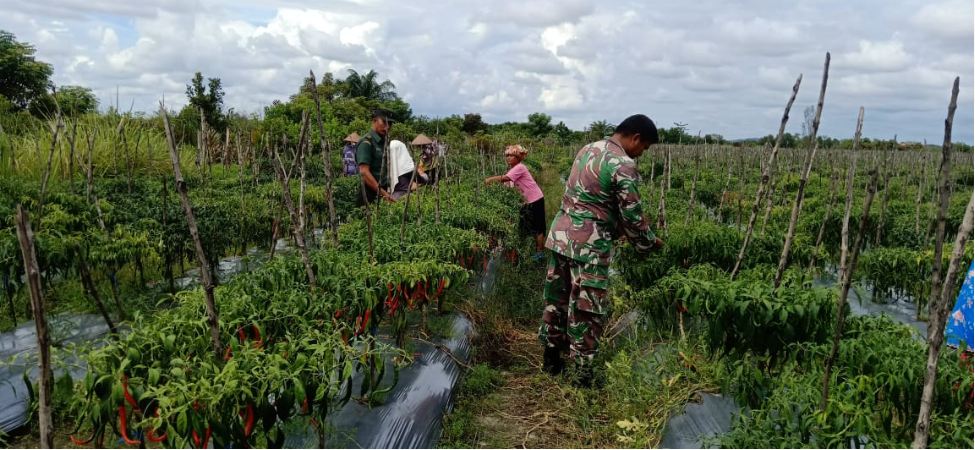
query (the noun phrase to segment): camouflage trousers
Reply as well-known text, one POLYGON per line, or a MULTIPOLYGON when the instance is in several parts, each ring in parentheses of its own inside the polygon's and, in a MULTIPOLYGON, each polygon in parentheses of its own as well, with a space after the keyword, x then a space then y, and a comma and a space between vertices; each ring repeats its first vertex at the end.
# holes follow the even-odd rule
POLYGON ((604 320, 608 312, 605 307, 608 283, 608 266, 584 263, 550 251, 544 290, 545 307, 539 332, 540 341, 545 346, 558 348, 564 351, 568 350, 569 356, 581 365, 589 364, 598 351, 598 342, 603 330, 604 320))

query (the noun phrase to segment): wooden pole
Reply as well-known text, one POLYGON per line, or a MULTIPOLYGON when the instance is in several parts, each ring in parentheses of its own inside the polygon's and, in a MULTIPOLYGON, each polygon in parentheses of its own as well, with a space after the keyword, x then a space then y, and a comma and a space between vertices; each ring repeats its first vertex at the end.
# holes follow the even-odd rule
POLYGON ((829 396, 829 383, 831 375, 832 365, 835 360, 843 330, 847 300, 860 243, 862 243, 866 220, 875 190, 876 178, 876 171, 872 171, 865 206, 860 223, 859 232, 852 252, 854 256, 850 257, 849 242, 849 222, 853 199, 853 190, 857 159, 856 153, 862 131, 863 113, 863 108, 861 107, 858 115, 856 133, 854 138, 853 149, 854 154, 847 174, 846 189, 846 199, 841 238, 840 273, 841 292, 837 300, 833 342, 831 352, 826 360, 820 406, 820 410, 825 410, 829 396))
MULTIPOLYGON (((830 198, 819 229, 816 240, 813 247, 814 249, 819 247, 823 241, 826 227, 830 219, 835 202, 836 196, 833 194, 835 190, 837 181, 837 173, 835 170, 831 170, 831 178, 828 191, 830 198)), ((810 261, 809 270, 812 270, 816 263, 816 257, 814 253, 810 261)), ((855 154, 852 158, 856 158, 855 154)))
MULTIPOLYGON (((793 86, 791 95, 785 107, 777 137, 774 145, 770 153, 768 163, 764 165, 761 182, 756 192, 756 196, 751 209, 751 213, 740 250, 734 267, 731 272, 731 278, 734 279, 739 271, 750 241, 753 231, 758 212, 758 209, 771 176, 771 169, 774 164, 784 137, 785 128, 789 118, 789 113, 797 95, 802 79, 801 73, 793 86)), ((739 207, 741 202, 739 197, 739 207)), ((744 176, 740 179, 744 180, 744 176)))
POLYGON ((942 278, 941 280, 943 244, 945 235, 945 224, 950 196, 949 186, 951 182, 950 175, 952 159, 951 154, 951 135, 953 119, 957 104, 959 85, 959 79, 957 76, 953 85, 945 126, 945 135, 942 148, 942 156, 940 166, 940 176, 938 184, 939 205, 936 218, 935 225, 934 255, 931 280, 932 286, 928 302, 929 312, 932 304, 936 302, 941 289, 942 278))
POLYGON ((939 297, 938 303, 930 305, 932 313, 929 321, 928 332, 928 355, 920 408, 913 444, 913 448, 925 448, 927 445, 930 421, 930 414, 933 400, 937 374, 937 365, 944 338, 944 327, 950 311, 951 302, 957 286, 956 277, 959 271, 963 269, 961 262, 966 244, 973 230, 973 203, 975 196, 968 203, 964 217, 955 239, 953 250, 943 285, 939 297))
POLYGON ((222 361, 223 351, 220 336, 218 313, 214 296, 214 285, 211 273, 210 264, 205 254, 195 218, 190 201, 186 184, 183 179, 180 167, 180 160, 171 126, 165 108, 160 103, 160 110, 163 120, 170 155, 174 170, 175 188, 179 196, 180 202, 186 216, 188 228, 194 243, 196 253, 200 266, 201 275, 205 297, 207 315, 211 336, 211 343, 217 361, 222 361))
POLYGON ((889 191, 892 168, 890 167, 896 144, 897 139, 895 134, 893 142, 884 159, 883 168, 883 193, 881 197, 879 224, 877 224, 874 245, 879 246, 883 235, 883 230, 885 226, 887 205, 889 196, 889 191))
POLYGON ((822 81, 815 117, 813 122, 811 139, 812 143, 812 149, 807 155, 805 165, 800 179, 795 201, 793 206, 788 229, 780 258, 776 275, 773 286, 779 288, 788 260, 800 211, 803 203, 805 188, 818 147, 817 135, 822 112, 827 84, 830 59, 830 55, 827 51, 824 65, 822 81))
MULTIPOLYGON (((293 234, 305 269, 309 284, 312 290, 317 289, 317 280, 312 266, 310 260, 304 237, 303 220, 301 217, 301 212, 296 209, 291 196, 290 185, 291 174, 285 170, 284 166, 276 147, 273 150, 273 161, 278 180, 282 187, 282 200, 289 213, 293 234)), ((304 151, 302 142, 306 140, 307 129, 309 124, 307 111, 303 114, 301 138, 298 144, 298 154, 296 157, 300 166, 301 155, 304 151)), ((294 167, 291 168, 293 173, 294 167)))
POLYGON ((320 100, 314 73, 310 71, 310 76, 311 86, 314 93, 313 97, 315 102, 317 114, 317 121, 319 129, 319 138, 323 161, 326 181, 326 200, 328 211, 328 220, 333 244, 338 247, 338 236, 337 232, 338 222, 334 202, 333 188, 334 176, 331 163, 331 148, 330 143, 325 134, 322 116, 320 100))
POLYGON ((38 346, 40 378, 39 383, 39 400, 38 417, 40 441, 40 448, 54 448, 54 438, 51 407, 52 403, 53 374, 51 369, 50 354, 51 339, 49 333, 42 290, 41 275, 36 256, 34 242, 34 236, 28 216, 22 205, 18 204, 15 218, 18 238, 25 270, 25 275, 29 288, 31 304, 35 325, 38 346))

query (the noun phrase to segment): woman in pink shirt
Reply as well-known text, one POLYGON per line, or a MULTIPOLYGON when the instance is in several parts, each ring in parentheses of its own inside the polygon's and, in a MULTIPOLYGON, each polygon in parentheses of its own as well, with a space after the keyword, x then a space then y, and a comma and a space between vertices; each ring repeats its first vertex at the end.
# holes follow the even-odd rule
POLYGON ((520 212, 520 226, 522 231, 535 238, 537 252, 532 258, 539 261, 543 258, 546 229, 544 199, 542 192, 527 168, 522 162, 528 153, 521 145, 511 145, 505 149, 505 159, 510 168, 507 174, 485 178, 485 185, 502 182, 517 187, 525 200, 520 212))

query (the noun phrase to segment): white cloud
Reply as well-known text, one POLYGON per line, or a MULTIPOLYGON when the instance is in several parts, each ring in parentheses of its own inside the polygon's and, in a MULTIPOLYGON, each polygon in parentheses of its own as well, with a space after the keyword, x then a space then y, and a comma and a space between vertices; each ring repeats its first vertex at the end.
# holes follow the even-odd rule
POLYGON ((578 130, 595 120, 617 121, 634 112, 644 112, 664 126, 676 121, 730 137, 750 137, 774 132, 796 75, 806 74, 797 105, 815 103, 824 52, 832 50, 834 55, 822 133, 849 136, 857 106, 871 110, 869 130, 879 136, 939 140, 951 80, 958 74, 963 79, 955 136, 972 141, 972 3, 966 0, 935 0, 921 4, 908 0, 821 1, 786 4, 769 0, 748 0, 744 5, 710 0, 699 2, 658 2, 567 0, 476 2, 472 1, 393 3, 386 0, 330 0, 327 5, 306 0, 290 0, 276 7, 254 0, 150 0, 134 3, 117 0, 40 0, 4 5, 0 27, 37 46, 38 57, 55 65, 55 83, 89 85, 101 99, 114 98, 117 85, 123 108, 134 101, 136 109, 154 110, 163 95, 170 106, 182 106, 185 85, 196 71, 223 80, 228 108, 257 113, 263 105, 292 95, 309 69, 344 77, 348 68, 363 71, 374 69, 393 82, 418 115, 437 116, 478 112, 491 121, 522 120, 533 111, 542 111, 578 130))
POLYGON ((939 2, 928 2, 918 10, 912 20, 913 24, 925 32, 947 39, 966 39, 970 41, 973 33, 973 5, 971 1, 965 0, 950 0, 939 2))
POLYGON ((792 52, 798 47, 802 45, 803 36, 799 24, 785 23, 760 17, 755 17, 749 20, 731 19, 715 19, 714 23, 728 39, 736 45, 740 52, 747 52, 765 56, 777 56, 786 55, 792 52))
POLYGON ((860 39, 858 51, 845 53, 838 58, 837 62, 849 68, 870 72, 878 71, 883 72, 899 71, 911 66, 912 57, 906 52, 902 43, 898 41, 876 42, 860 39))

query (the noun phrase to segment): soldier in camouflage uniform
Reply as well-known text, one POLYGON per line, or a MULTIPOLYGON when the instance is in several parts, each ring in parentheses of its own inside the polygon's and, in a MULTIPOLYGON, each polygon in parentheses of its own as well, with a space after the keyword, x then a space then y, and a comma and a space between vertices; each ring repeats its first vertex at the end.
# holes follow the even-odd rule
POLYGON ((569 175, 559 211, 553 220, 545 245, 550 250, 544 293, 546 303, 539 332, 540 339, 545 347, 543 368, 554 375, 565 369, 561 354, 567 350, 580 372, 580 384, 589 385, 592 375, 591 362, 596 353, 606 314, 606 297, 609 267, 612 259, 613 241, 623 236, 640 252, 648 252, 664 245, 650 230, 648 219, 643 214, 638 191, 639 177, 634 159, 659 140, 656 127, 646 115, 634 115, 623 121, 610 138, 587 145, 578 152, 569 175))

